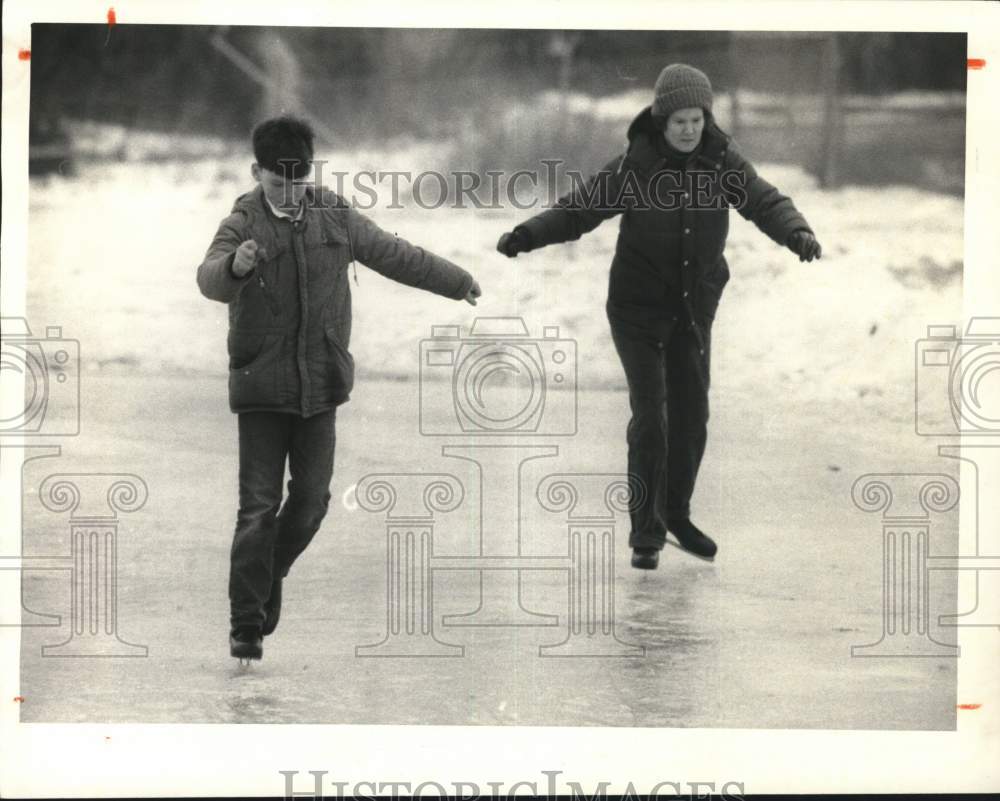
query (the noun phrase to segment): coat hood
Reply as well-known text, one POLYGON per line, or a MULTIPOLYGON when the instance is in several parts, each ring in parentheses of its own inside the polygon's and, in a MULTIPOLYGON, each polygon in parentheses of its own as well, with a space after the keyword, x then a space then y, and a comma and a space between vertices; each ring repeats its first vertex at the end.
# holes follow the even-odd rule
POLYGON ((263 190, 258 183, 253 189, 239 196, 234 202, 231 213, 246 211, 248 206, 252 204, 258 206, 262 206, 263 200, 263 190))
POLYGON ((630 144, 641 134, 646 135, 657 133, 657 128, 652 119, 652 106, 646 106, 632 121, 628 127, 627 138, 630 144))

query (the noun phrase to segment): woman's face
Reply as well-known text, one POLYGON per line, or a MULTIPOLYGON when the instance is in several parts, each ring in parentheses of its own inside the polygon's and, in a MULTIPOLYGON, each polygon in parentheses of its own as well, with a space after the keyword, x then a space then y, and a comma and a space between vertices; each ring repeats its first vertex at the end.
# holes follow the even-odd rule
POLYGON ((664 131, 664 136, 667 142, 674 148, 683 152, 691 152, 697 146, 700 141, 705 122, 703 109, 697 107, 680 109, 674 112, 668 117, 664 131))

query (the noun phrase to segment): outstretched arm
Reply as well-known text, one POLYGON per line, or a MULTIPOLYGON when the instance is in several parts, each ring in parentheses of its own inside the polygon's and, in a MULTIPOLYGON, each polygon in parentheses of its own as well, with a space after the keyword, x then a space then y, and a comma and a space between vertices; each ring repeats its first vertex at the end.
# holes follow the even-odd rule
POLYGON ((619 202, 622 185, 622 167, 625 157, 621 155, 611 160, 582 186, 578 183, 551 208, 531 218, 500 238, 497 247, 498 251, 509 257, 552 244, 576 240, 599 225, 603 221, 624 211, 619 202))
POLYGON ((347 209, 346 214, 355 255, 362 264, 395 281, 456 300, 466 300, 474 305, 481 292, 477 283, 470 273, 453 263, 382 229, 371 220, 353 209, 347 209))
POLYGON ((239 213, 233 213, 222 221, 207 252, 204 260, 197 269, 197 282, 200 290, 205 297, 227 304, 237 297, 242 288, 248 281, 257 257, 256 250, 248 245, 242 248, 251 257, 250 264, 246 266, 244 257, 236 264, 238 252, 247 240, 244 216, 239 213))
POLYGON ((800 261, 810 261, 821 256, 821 249, 813 231, 804 217, 796 208, 791 200, 759 175, 753 165, 731 147, 726 156, 726 169, 742 176, 743 197, 736 207, 741 216, 750 221, 779 245, 788 247, 800 257, 800 261))

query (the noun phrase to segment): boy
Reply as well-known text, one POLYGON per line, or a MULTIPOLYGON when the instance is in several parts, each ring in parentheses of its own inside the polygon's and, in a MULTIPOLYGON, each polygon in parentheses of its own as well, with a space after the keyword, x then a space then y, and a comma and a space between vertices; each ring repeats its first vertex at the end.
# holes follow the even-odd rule
POLYGON ((231 555, 229 594, 231 609, 230 652, 242 661, 262 658, 262 638, 274 631, 280 616, 282 581, 315 534, 328 509, 334 456, 336 407, 347 401, 354 381, 354 361, 348 350, 351 325, 351 300, 347 266, 355 259, 393 280, 475 305, 481 292, 477 283, 467 271, 384 231, 331 192, 305 182, 312 169, 314 132, 306 122, 286 115, 259 123, 251 134, 255 159, 250 172, 259 185, 236 200, 231 214, 223 220, 196 275, 203 296, 229 305, 229 403, 239 422, 239 508, 231 555), (289 466, 288 494, 282 506, 282 485, 286 458, 289 466))

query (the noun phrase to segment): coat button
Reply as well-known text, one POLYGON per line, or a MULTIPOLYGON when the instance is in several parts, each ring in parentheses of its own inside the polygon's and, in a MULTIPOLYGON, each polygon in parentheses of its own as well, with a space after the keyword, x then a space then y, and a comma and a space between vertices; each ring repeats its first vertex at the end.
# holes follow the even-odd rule
POLYGON ((684 230, 684 234, 689 234, 690 232, 690 228, 685 228, 684 230))
POLYGON ((683 297, 688 297, 688 291, 684 291, 683 293, 683 297))
POLYGON ((689 265, 689 260, 685 259, 683 262, 684 267, 689 265))

